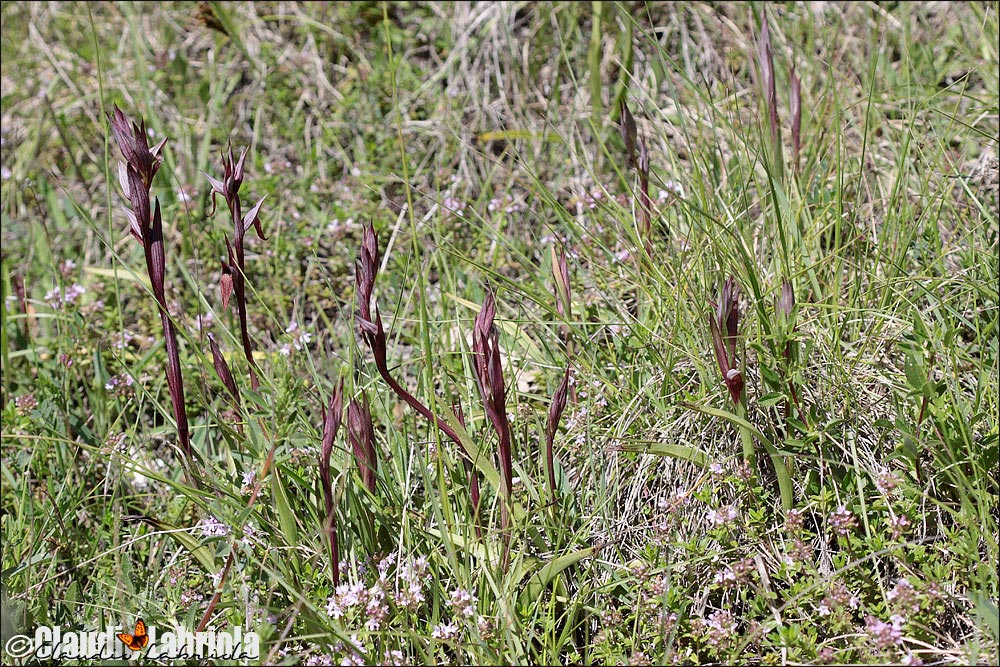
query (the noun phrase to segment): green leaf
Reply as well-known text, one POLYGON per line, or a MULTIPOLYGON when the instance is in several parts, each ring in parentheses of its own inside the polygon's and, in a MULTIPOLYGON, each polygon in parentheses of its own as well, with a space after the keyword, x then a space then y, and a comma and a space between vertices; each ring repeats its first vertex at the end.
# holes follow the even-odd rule
POLYGON ((772 387, 780 387, 784 384, 780 375, 775 371, 767 366, 759 366, 762 375, 767 384, 772 387))
POLYGON ((924 368, 923 360, 923 356, 918 353, 907 353, 904 364, 904 369, 908 384, 915 391, 922 392, 927 381, 927 374, 924 368))
POLYGON ((274 491, 273 495, 275 508, 286 544, 293 547, 298 544, 296 519, 289 500, 286 488, 278 467, 274 466, 272 473, 272 482, 274 491))
POLYGON ((583 559, 592 556, 600 550, 603 545, 584 548, 564 555, 550 561, 531 576, 521 595, 526 596, 528 600, 533 600, 540 596, 544 591, 555 579, 563 571, 583 559))
POLYGON ((793 488, 787 462, 785 458, 765 435, 746 420, 736 415, 722 410, 685 402, 682 406, 710 415, 722 418, 738 426, 757 439, 763 446, 772 460, 779 488, 783 509, 791 509, 794 503, 793 488))
POLYGON ((785 398, 783 394, 773 392, 760 397, 757 401, 757 405, 764 407, 770 407, 781 403, 785 398))
POLYGON ((624 451, 665 456, 690 461, 704 468, 709 464, 710 458, 708 454, 694 447, 656 441, 639 441, 633 440, 618 446, 619 450, 624 451))
POLYGON ((741 428, 745 429, 761 442, 775 450, 773 443, 758 429, 749 422, 742 418, 732 413, 718 409, 687 402, 683 402, 680 406, 699 412, 724 419, 741 428))

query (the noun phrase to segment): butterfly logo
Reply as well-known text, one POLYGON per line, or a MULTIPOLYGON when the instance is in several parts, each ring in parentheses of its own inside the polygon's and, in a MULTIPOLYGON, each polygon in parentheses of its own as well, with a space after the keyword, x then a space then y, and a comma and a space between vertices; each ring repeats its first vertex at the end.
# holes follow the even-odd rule
POLYGON ((145 622, 141 618, 136 621, 135 629, 133 634, 123 633, 118 633, 117 636, 131 651, 139 651, 147 646, 149 639, 145 622))

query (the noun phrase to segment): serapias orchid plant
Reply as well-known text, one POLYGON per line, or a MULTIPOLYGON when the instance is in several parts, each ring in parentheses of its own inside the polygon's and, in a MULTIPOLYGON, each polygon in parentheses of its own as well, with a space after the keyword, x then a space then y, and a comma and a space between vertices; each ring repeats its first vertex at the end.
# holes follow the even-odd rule
POLYGON ((166 376, 180 445, 188 466, 192 465, 192 455, 176 329, 167 307, 165 292, 165 253, 160 206, 157 198, 151 205, 150 194, 151 183, 162 162, 161 152, 168 139, 164 138, 153 147, 148 145, 146 128, 143 119, 137 124, 130 120, 116 104, 109 118, 113 134, 124 158, 118 165, 119 182, 129 206, 123 208, 130 225, 130 233, 137 239, 144 249, 147 272, 160 315, 167 356, 166 376))
POLYGON ((222 262, 221 286, 223 309, 227 309, 231 295, 235 296, 240 324, 241 336, 244 354, 249 365, 252 389, 257 390, 259 385, 256 365, 253 358, 253 346, 249 335, 246 300, 246 283, 244 237, 247 230, 253 226, 260 240, 266 240, 259 215, 261 206, 267 195, 262 196, 244 217, 238 191, 243 183, 245 172, 245 164, 248 148, 243 149, 238 160, 234 159, 231 144, 227 154, 223 154, 224 179, 220 181, 205 173, 212 187, 212 210, 210 216, 216 211, 215 195, 220 195, 224 198, 230 211, 234 229, 232 245, 227 235, 226 240, 228 260, 222 262))
MULTIPOLYGON (((372 352, 377 370, 384 381, 400 398, 457 445, 467 463, 472 463, 472 459, 455 430, 403 387, 390 374, 387 361, 387 340, 377 303, 373 304, 374 285, 378 272, 379 255, 378 238, 373 226, 369 224, 364 229, 359 257, 356 263, 356 280, 358 307, 356 318, 362 339, 372 352)), ((470 466, 468 470, 471 500, 478 512, 479 501, 479 481, 475 470, 470 466)), ((459 422, 462 422, 460 405, 454 411, 459 422)))

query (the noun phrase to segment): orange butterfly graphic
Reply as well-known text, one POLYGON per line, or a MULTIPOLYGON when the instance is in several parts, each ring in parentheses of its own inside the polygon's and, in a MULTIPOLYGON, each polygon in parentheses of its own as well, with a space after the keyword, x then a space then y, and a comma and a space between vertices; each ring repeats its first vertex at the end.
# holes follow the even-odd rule
POLYGON ((131 651, 139 651, 147 646, 149 639, 145 622, 141 618, 136 621, 134 634, 118 633, 117 636, 131 651))

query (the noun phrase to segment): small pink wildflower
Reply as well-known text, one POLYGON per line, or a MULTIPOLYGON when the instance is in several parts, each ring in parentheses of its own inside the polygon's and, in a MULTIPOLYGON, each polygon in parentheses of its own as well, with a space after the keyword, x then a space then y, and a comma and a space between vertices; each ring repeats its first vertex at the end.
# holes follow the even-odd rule
POLYGON ((450 623, 442 623, 437 625, 433 628, 432 635, 433 638, 443 640, 453 640, 459 635, 459 629, 455 624, 448 622, 450 623))
POLYGON ((909 520, 905 514, 900 514, 889 518, 889 528, 891 535, 894 540, 900 539, 911 525, 909 520))
POLYGON ((707 643, 716 647, 722 646, 735 636, 736 629, 736 620, 729 611, 723 610, 719 610, 711 613, 702 623, 704 630, 707 643))
POLYGON ((791 509, 786 512, 786 528, 791 533, 798 533, 803 529, 804 521, 804 514, 803 510, 795 509, 791 509))
POLYGON ((857 527, 857 519, 844 505, 840 505, 829 517, 829 524, 834 533, 843 536, 849 535, 852 530, 857 527))
POLYGON ((730 505, 717 509, 719 510, 711 509, 706 513, 706 517, 712 525, 721 526, 728 525, 737 519, 739 515, 735 506, 730 505))
POLYGON ((463 589, 456 589, 451 592, 448 604, 452 609, 455 615, 470 618, 474 616, 476 612, 475 605, 477 598, 463 589))
POLYGON ((882 493, 889 496, 901 483, 901 480, 897 473, 890 471, 884 471, 878 475, 875 481, 876 488, 882 493))
POLYGON ((229 528, 223 523, 213 516, 211 516, 201 520, 200 527, 202 535, 207 537, 220 536, 224 536, 229 534, 229 528))
POLYGON ((444 208, 451 213, 457 215, 462 215, 466 207, 466 203, 450 195, 447 195, 442 202, 444 208))
POLYGON ((23 417, 27 415, 38 406, 38 401, 32 392, 15 397, 14 401, 16 412, 23 417))
POLYGON ((893 588, 887 592, 886 597, 893 605, 894 608, 904 611, 915 612, 919 611, 920 605, 919 594, 913 585, 906 578, 898 578, 893 588))
POLYGON ((251 492, 255 485, 256 481, 256 472, 253 468, 242 473, 242 480, 241 493, 245 495, 251 492))
POLYGON ((404 653, 398 650, 385 650, 383 663, 395 667, 403 667, 409 664, 404 653))
POLYGON ((292 336, 292 344, 296 351, 300 351, 306 347, 311 340, 312 334, 300 328, 297 322, 293 320, 284 331, 292 336))
POLYGON ((129 388, 133 386, 134 382, 132 376, 126 373, 123 373, 112 377, 106 382, 105 387, 106 390, 122 397, 126 397, 130 395, 129 388))
POLYGON ((745 558, 738 561, 731 566, 724 567, 717 571, 714 578, 714 583, 729 587, 734 587, 746 581, 753 570, 754 562, 749 558, 745 558))
POLYGON ((889 624, 873 616, 868 616, 866 620, 866 628, 875 644, 879 648, 884 649, 903 644, 903 634, 902 627, 906 620, 898 614, 895 614, 890 617, 889 624))

